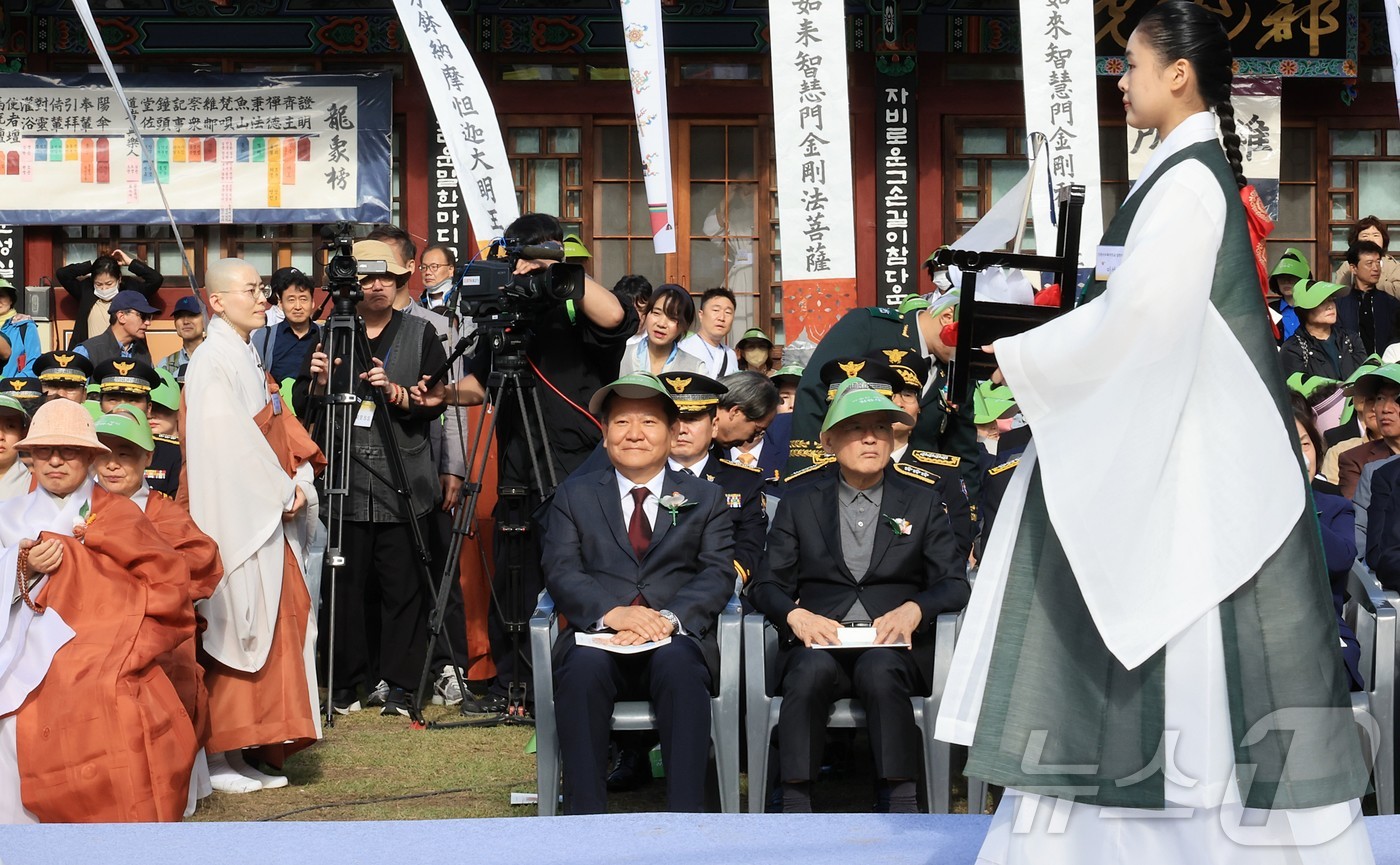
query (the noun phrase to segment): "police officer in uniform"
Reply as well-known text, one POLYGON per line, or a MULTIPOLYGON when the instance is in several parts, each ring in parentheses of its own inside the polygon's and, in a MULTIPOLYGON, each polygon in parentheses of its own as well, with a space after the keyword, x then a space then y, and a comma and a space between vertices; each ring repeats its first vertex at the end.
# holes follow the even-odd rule
POLYGON ((44 395, 41 384, 38 378, 30 376, 15 376, 0 379, 0 393, 16 399, 31 417, 36 410, 44 401, 44 395))
POLYGON ((86 399, 86 388, 94 373, 94 367, 90 360, 84 356, 69 351, 51 351, 40 356, 34 363, 33 371, 39 382, 44 402, 58 398, 64 398, 81 403, 86 399))
POLYGON ((123 403, 128 403, 149 413, 151 391, 161 384, 161 380, 152 366, 134 357, 129 358, 115 357, 96 365, 93 375, 99 386, 99 398, 104 414, 123 403))
MULTIPOLYGON (((182 455, 178 433, 166 423, 162 423, 160 434, 153 431, 157 424, 152 424, 154 448, 151 463, 145 471, 145 477, 148 486, 173 498, 177 495, 182 465, 182 455)), ((178 413, 180 402, 179 386, 171 372, 161 369, 156 371, 162 383, 150 392, 151 407, 148 412, 152 420, 167 413, 178 413)))
POLYGON ((948 366, 952 359, 958 295, 954 291, 930 300, 927 309, 917 302, 905 305, 906 312, 886 307, 859 308, 846 314, 828 332, 816 348, 805 369, 796 397, 788 469, 794 473, 821 460, 821 448, 817 439, 826 407, 820 369, 834 358, 861 357, 872 351, 891 349, 906 351, 929 360, 932 367, 920 398, 922 413, 911 437, 911 446, 919 450, 956 455, 970 501, 975 500, 979 481, 976 464, 976 434, 971 418, 970 401, 945 393, 949 385, 948 366))

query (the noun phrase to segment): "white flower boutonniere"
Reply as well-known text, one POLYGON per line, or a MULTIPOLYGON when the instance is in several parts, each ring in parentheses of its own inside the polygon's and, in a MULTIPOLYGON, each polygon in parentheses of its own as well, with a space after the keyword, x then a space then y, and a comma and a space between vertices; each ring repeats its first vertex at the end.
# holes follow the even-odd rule
POLYGON ((684 495, 678 492, 674 492, 659 498, 660 505, 666 508, 670 514, 673 527, 677 522, 678 511, 683 508, 694 506, 697 503, 687 499, 684 495))
POLYGON ((912 533, 912 525, 908 520, 901 517, 890 517, 886 515, 884 517, 892 531, 898 536, 906 536, 912 533))

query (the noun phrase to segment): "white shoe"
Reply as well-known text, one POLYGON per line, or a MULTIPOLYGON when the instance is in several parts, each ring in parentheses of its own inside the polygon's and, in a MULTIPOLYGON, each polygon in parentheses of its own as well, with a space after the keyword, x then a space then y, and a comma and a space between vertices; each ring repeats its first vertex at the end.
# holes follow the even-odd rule
POLYGON ((238 794, 250 793, 263 789, 263 785, 258 781, 241 774, 230 765, 225 753, 208 755, 210 785, 215 792, 238 794))
MULTIPOLYGON (((434 684, 434 695, 432 699, 432 705, 458 705, 462 702, 463 696, 454 667, 450 665, 445 665, 441 674, 434 684)), ((465 682, 465 671, 462 671, 462 678, 465 682)))

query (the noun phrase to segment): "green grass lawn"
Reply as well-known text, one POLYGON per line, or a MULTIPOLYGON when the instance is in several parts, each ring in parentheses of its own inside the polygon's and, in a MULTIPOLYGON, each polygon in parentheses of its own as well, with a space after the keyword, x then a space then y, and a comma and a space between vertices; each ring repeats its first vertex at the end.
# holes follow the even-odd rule
MULTIPOLYGON (((292 784, 285 788, 238 795, 216 793, 202 801, 192 821, 316 820, 392 820, 535 816, 535 805, 510 806, 510 793, 536 791, 535 756, 524 752, 534 730, 527 727, 415 730, 404 717, 382 717, 377 708, 337 718, 335 727, 326 729, 324 740, 290 758, 285 770, 292 784)), ((861 734, 843 750, 834 775, 818 784, 816 805, 822 811, 868 811, 872 794, 867 742, 861 734)), ((617 812, 664 810, 665 780, 655 780, 637 792, 610 796, 610 810, 617 812)), ((456 709, 430 706, 424 710, 428 720, 462 720, 456 709)), ((953 810, 965 811, 965 799, 957 798, 953 810)))

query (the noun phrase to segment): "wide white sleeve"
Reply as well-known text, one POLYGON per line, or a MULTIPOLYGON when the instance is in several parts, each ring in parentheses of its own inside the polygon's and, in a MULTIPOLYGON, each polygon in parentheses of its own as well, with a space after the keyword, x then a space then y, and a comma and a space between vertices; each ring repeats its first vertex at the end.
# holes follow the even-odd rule
POLYGON ((997 360, 1035 434, 1048 513, 1105 644, 1126 667, 1136 667, 1255 574, 1286 537, 1302 511, 1305 485, 1287 428, 1253 363, 1209 300, 1226 217, 1225 195, 1204 165, 1188 161, 1169 169, 1146 194, 1126 241, 1122 261, 1100 298, 1032 331, 996 342, 997 360))
POLYGON ((187 386, 186 455, 190 493, 190 512, 197 524, 218 543, 226 571, 231 571, 255 554, 274 532, 280 532, 281 514, 293 499, 295 486, 248 410, 247 400, 229 373, 237 371, 224 365, 201 365, 199 379, 187 386))

